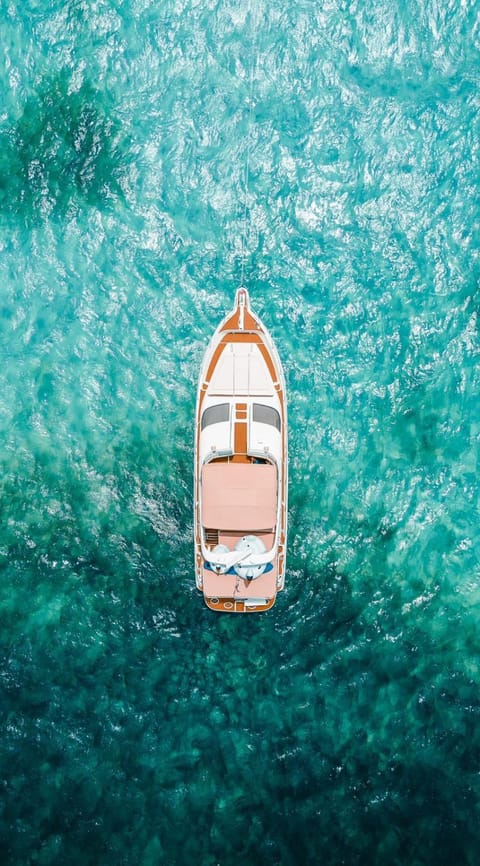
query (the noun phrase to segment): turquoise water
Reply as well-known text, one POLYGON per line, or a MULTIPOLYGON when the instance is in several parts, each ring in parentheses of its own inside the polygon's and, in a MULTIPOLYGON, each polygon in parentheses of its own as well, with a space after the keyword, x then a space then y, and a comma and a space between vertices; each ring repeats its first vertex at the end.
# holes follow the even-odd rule
POLYGON ((184 0, 29 0, 0 3, 0 217, 1 647, 0 830, 3 864, 262 866, 478 864, 480 770, 479 311, 479 171, 480 31, 477 5, 469 0, 410 3, 286 0, 282 3, 184 0), (209 613, 195 589, 192 544, 192 470, 195 387, 203 350, 240 282, 247 149, 249 165, 244 281, 284 360, 290 407, 290 531, 286 589, 268 615, 237 617, 209 613))

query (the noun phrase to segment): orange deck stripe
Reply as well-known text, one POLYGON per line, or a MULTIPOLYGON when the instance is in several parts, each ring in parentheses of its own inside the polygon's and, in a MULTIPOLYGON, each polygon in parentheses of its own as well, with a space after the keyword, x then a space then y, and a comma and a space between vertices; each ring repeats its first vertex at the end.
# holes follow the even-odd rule
POLYGON ((216 348, 208 368, 205 381, 209 382, 220 357, 225 347, 224 343, 222 341, 216 348))
POLYGON ((225 343, 237 342, 244 343, 261 343, 261 337, 258 335, 253 333, 237 331, 232 333, 226 334, 222 341, 225 343))
POLYGON ((260 350, 266 363, 271 376, 272 376, 273 383, 277 382, 278 378, 276 369, 269 351, 265 344, 261 343, 259 347, 260 350))
POLYGON ((226 321, 222 329, 223 331, 229 329, 238 328, 239 320, 239 312, 237 307, 233 313, 226 321))
POLYGON ((247 454, 247 424, 243 422, 236 422, 234 430, 234 448, 235 454, 247 454))

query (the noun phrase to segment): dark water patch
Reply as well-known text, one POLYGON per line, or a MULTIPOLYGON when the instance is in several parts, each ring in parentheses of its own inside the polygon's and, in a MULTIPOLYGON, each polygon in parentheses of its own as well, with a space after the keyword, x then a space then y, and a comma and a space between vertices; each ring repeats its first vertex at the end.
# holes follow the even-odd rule
MULTIPOLYGON (((454 741, 435 740, 434 751, 419 760, 422 725, 402 716, 404 705, 391 689, 403 681, 396 669, 389 678, 378 676, 378 635, 350 631, 351 644, 338 645, 333 655, 317 650, 305 672, 305 648, 299 659, 298 633, 288 631, 281 619, 212 618, 209 612, 183 601, 183 651, 175 656, 164 631, 169 618, 159 613, 158 629, 142 621, 138 607, 116 608, 98 596, 99 605, 80 641, 64 624, 61 636, 50 645, 18 648, 16 703, 11 705, 8 748, 19 742, 7 797, 7 823, 17 831, 9 838, 10 863, 26 843, 31 851, 54 843, 70 862, 89 863, 105 849, 121 863, 139 862, 145 850, 164 851, 169 863, 184 864, 186 850, 208 862, 238 863, 239 856, 256 863, 315 863, 324 852, 337 863, 380 863, 396 855, 400 863, 409 861, 418 832, 430 828, 418 854, 418 862, 428 862, 446 833, 446 850, 450 856, 473 839, 468 827, 474 809, 464 798, 469 786, 455 777, 459 756, 454 753, 442 768, 431 762, 449 753, 454 741), (447 800, 452 790, 464 805, 452 824, 447 800), (185 822, 194 822, 204 835, 188 834, 186 843, 180 835, 185 822), (90 659, 87 638, 90 629, 95 656, 90 659), (35 682, 38 670, 45 672, 41 682, 35 682), (27 793, 35 785, 35 803, 27 793), (73 851, 80 844, 83 860, 73 851), (27 837, 18 830, 25 825, 27 837)), ((447 697, 458 720, 458 698, 467 703, 474 697, 470 684, 462 678, 458 690, 447 697)), ((322 622, 303 622, 305 644, 321 631, 322 622)), ((430 737, 435 736, 435 715, 427 714, 430 737)))
POLYGON ((412 463, 418 463, 435 461, 441 452, 442 444, 441 425, 448 417, 449 408, 440 396, 438 386, 434 383, 420 383, 411 376, 412 380, 404 390, 404 398, 399 401, 398 409, 387 420, 388 433, 395 441, 397 449, 412 463))
POLYGON ((121 180, 125 170, 128 147, 126 137, 119 123, 106 108, 102 95, 88 80, 76 88, 69 72, 66 71, 44 79, 35 94, 28 98, 18 119, 3 127, 0 133, 0 213, 20 218, 27 225, 42 222, 49 217, 73 216, 79 209, 86 205, 104 209, 122 197, 121 180))
POLYGON ((444 104, 459 98, 467 98, 474 92, 475 84, 471 79, 469 67, 461 64, 454 75, 447 76, 427 63, 414 70, 389 64, 388 70, 378 70, 368 66, 353 65, 345 69, 346 79, 374 98, 394 98, 399 103, 411 101, 417 112, 430 107, 436 103, 444 104))
POLYGON ((297 152, 304 144, 311 130, 311 118, 300 94, 290 95, 282 100, 271 96, 265 106, 257 105, 255 109, 255 120, 257 124, 270 123, 278 134, 280 143, 288 148, 291 153, 297 152))

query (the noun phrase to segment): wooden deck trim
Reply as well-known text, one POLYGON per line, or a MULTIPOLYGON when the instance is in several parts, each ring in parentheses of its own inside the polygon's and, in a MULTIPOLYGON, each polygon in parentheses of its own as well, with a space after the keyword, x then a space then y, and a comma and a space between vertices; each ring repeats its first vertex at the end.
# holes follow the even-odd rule
POLYGON ((236 331, 225 335, 222 341, 224 343, 253 343, 258 344, 262 343, 262 338, 257 334, 250 332, 236 331))
POLYGON ((232 599, 234 598, 210 598, 204 595, 204 599, 205 603, 208 608, 217 612, 234 613, 256 613, 269 610, 274 604, 276 599, 276 595, 272 598, 268 600, 266 605, 261 605, 253 606, 249 605, 245 606, 243 601, 232 599))
POLYGON ((234 455, 247 455, 247 423, 236 421, 234 429, 234 455))

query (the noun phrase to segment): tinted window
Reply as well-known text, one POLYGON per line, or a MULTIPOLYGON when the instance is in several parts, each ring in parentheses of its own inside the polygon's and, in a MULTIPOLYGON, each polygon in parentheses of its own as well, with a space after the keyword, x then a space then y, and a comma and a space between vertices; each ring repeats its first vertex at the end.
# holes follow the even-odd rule
POLYGON ((203 412, 201 420, 201 430, 210 425, 216 423, 227 422, 229 419, 229 403, 217 405, 208 408, 203 412))
POLYGON ((280 432, 281 424, 280 416, 277 410, 271 407, 261 404, 253 404, 253 421, 273 426, 280 432))

